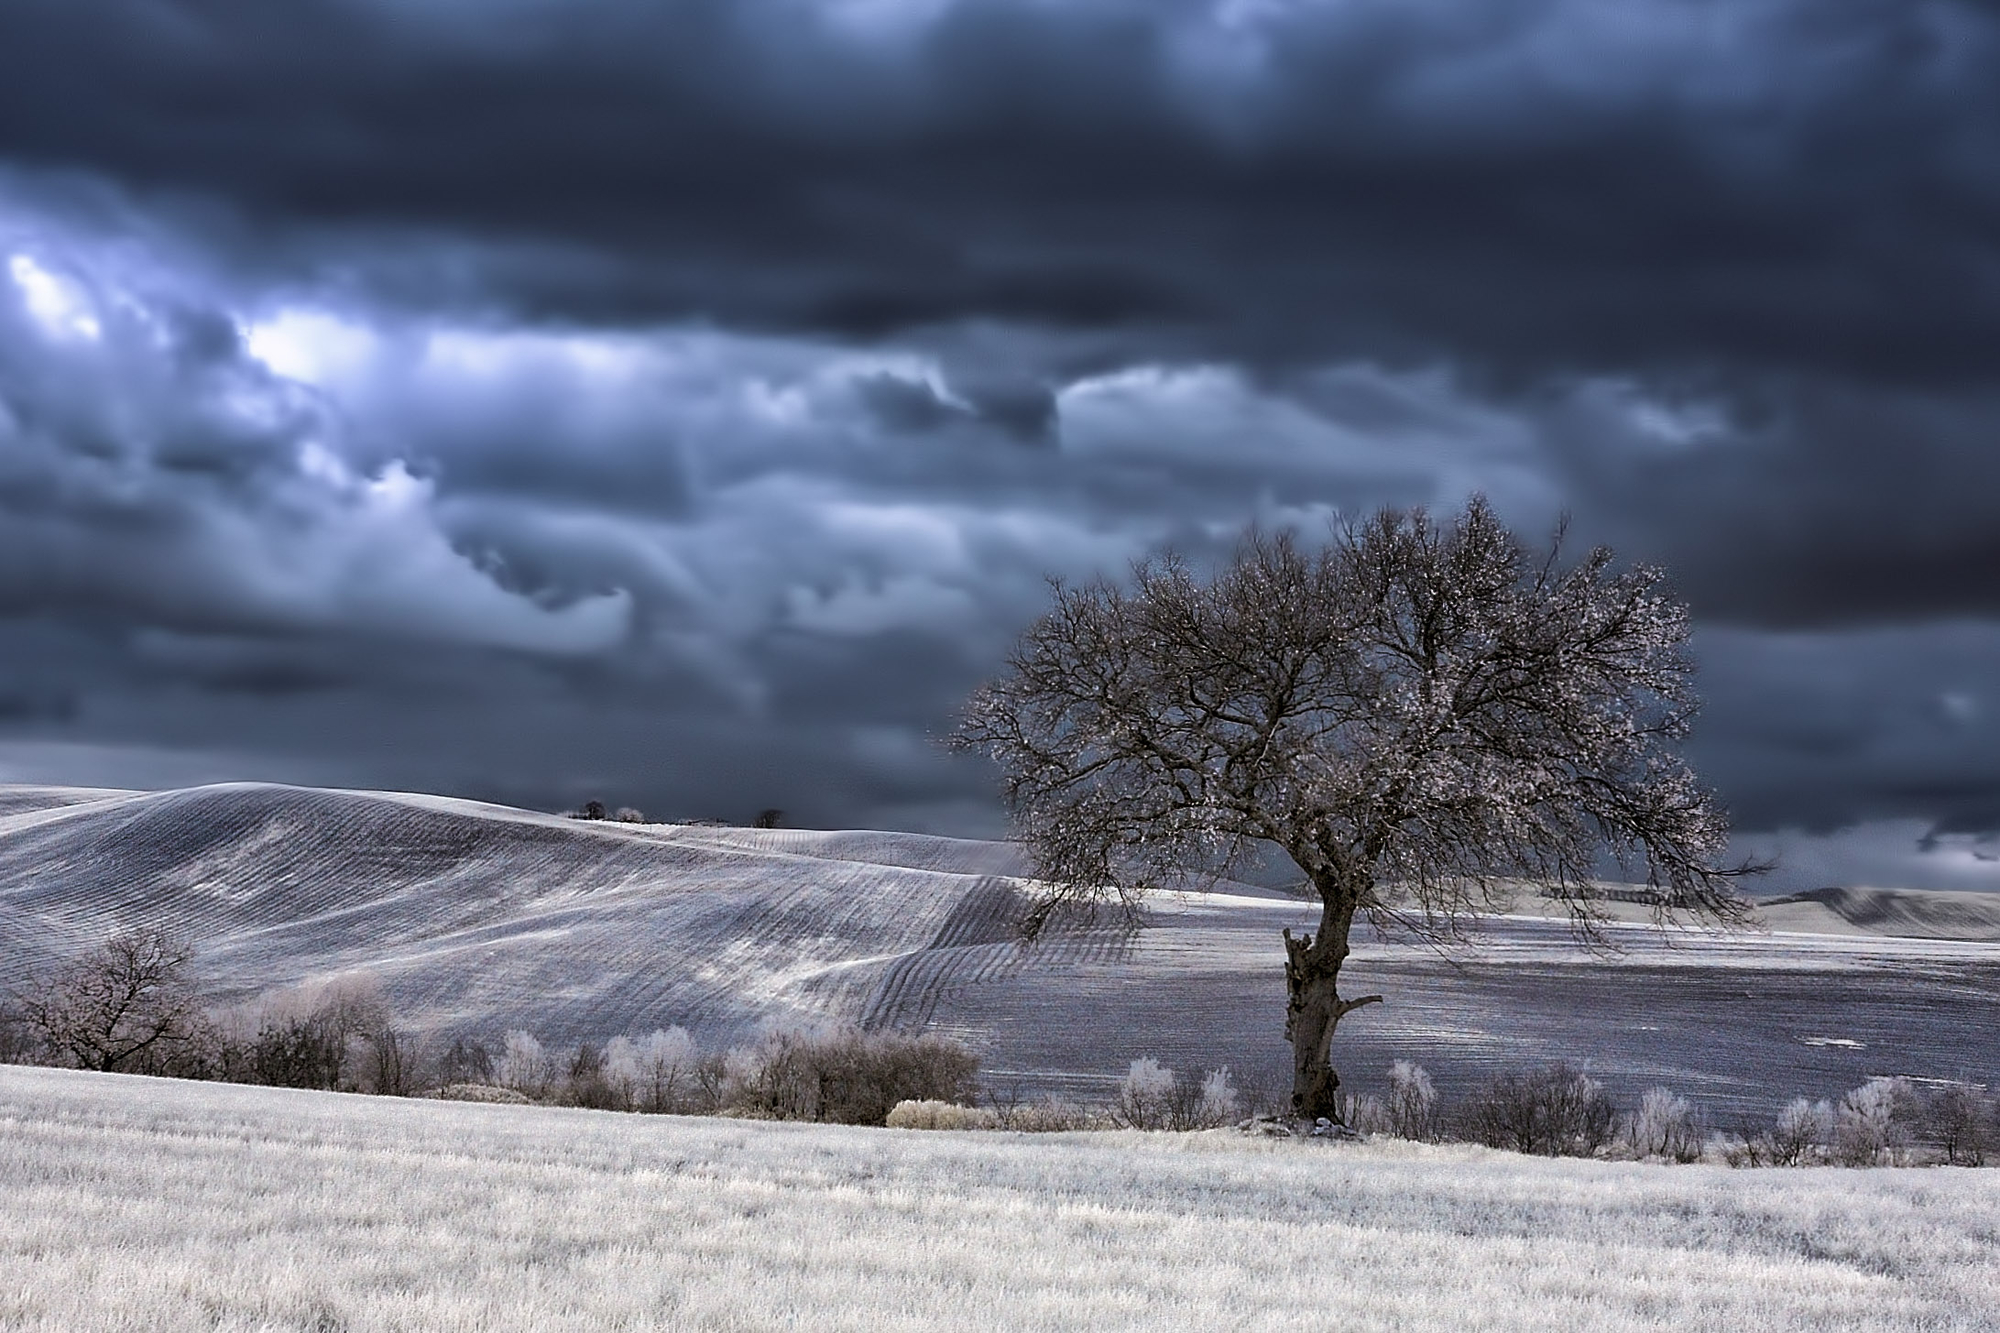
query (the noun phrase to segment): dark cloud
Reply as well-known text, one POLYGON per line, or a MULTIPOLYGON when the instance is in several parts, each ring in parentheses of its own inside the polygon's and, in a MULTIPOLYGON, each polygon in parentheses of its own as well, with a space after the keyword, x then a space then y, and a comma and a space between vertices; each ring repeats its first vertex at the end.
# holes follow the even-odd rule
POLYGON ((1044 573, 1088 578, 1169 542, 1212 558, 1247 519, 1319 532, 1340 513, 1488 494, 1528 534, 1554 527, 1666 566, 1700 618, 1709 708, 1698 755, 1747 828, 1814 838, 1807 865, 1866 834, 1902 848, 1872 864, 1919 877, 1999 826, 2000 468, 1990 354, 2000 334, 2000 15, 1951 0, 1656 0, 1610 7, 1584 0, 1078 0, 572 0, 150 0, 117 6, 25 0, 0 9, 0 752, 78 777, 243 775, 442 788, 547 806, 596 797, 684 814, 746 815, 775 804, 804 822, 990 827, 985 776, 928 743, 1045 597, 1044 573))
POLYGON ((1499 3, 1207 4, 1101 0, 1058 6, 977 0, 937 7, 719 0, 663 6, 612 0, 479 6, 302 0, 278 12, 249 0, 159 0, 106 17, 91 6, 31 0, 0 19, 0 115, 15 165, 106 177, 148 194, 198 199, 250 228, 243 254, 307 280, 355 282, 429 302, 502 303, 533 317, 639 321, 679 317, 864 337, 970 318, 1127 329, 1140 341, 1264 360, 1381 352, 1480 358, 1511 374, 1713 361, 1935 383, 1981 380, 1997 333, 1993 156, 2000 150, 2000 31, 1989 8, 1946 0, 1760 0, 1734 5, 1516 0, 1499 3))

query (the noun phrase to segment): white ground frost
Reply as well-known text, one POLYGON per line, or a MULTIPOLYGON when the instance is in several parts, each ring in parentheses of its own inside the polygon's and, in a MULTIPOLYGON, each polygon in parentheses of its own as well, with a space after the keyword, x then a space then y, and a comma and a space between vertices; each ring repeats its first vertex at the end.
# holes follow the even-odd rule
POLYGON ((1270 1144, 1223 1131, 1199 1135, 927 1133, 393 1100, 0 1067, 0 1328, 28 1330, 277 1329, 987 1328, 1691 1329, 1992 1329, 2000 1280, 2000 1170, 1759 1171, 1534 1160, 1458 1146, 1270 1144))

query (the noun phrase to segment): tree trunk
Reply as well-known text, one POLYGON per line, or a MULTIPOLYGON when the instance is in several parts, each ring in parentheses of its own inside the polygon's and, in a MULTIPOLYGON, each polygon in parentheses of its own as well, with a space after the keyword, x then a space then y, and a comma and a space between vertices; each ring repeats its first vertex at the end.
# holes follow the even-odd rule
POLYGON ((1349 952, 1348 938, 1356 905, 1347 894, 1325 895, 1320 933, 1293 937, 1288 928, 1283 932, 1287 953, 1288 1004, 1286 1034, 1294 1050, 1293 1115, 1308 1120, 1323 1118, 1344 1124, 1337 1094, 1340 1079, 1330 1063, 1330 1042, 1339 1021, 1350 1010, 1383 1000, 1378 994, 1345 1001, 1337 993, 1338 974, 1349 952))

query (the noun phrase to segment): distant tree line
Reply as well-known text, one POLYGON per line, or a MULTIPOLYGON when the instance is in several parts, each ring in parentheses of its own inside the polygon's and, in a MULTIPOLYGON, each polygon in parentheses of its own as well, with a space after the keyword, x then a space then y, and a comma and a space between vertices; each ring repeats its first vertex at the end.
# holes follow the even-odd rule
MULTIPOLYGON (((637 808, 626 806, 611 811, 602 800, 590 799, 578 808, 563 812, 567 818, 588 821, 611 821, 625 823, 653 823, 637 808)), ((775 829, 781 826, 785 812, 781 808, 767 807, 757 813, 750 826, 759 829, 775 829)), ((720 826, 726 825, 727 821, 708 819, 695 820, 672 820, 656 822, 720 826)))

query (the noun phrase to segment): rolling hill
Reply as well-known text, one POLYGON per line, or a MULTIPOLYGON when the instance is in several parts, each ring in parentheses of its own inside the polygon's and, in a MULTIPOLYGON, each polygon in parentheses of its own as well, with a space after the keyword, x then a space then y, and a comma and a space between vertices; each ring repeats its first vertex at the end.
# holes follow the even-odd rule
MULTIPOLYGON (((1029 949, 1014 940, 1026 869, 1014 846, 916 835, 587 822, 436 796, 238 784, 159 792, 0 787, 0 986, 131 924, 168 924, 196 942, 206 983, 226 1002, 338 977, 372 977, 410 1027, 492 1036, 515 1026, 562 1044, 681 1023, 707 1046, 744 1041, 763 1024, 831 1020, 949 1032, 979 1049, 994 1084, 1098 1091, 1139 1054, 1188 1070, 1230 1065, 1241 1083, 1275 1094, 1286 1085, 1280 928, 1311 928, 1313 912, 1285 894, 1233 884, 1215 895, 1160 898, 1137 929, 1114 915, 1071 925, 1029 949)), ((1632 921, 1609 928, 1615 951, 1579 950, 1561 924, 1531 910, 1489 922, 1451 956, 1399 941, 1359 940, 1346 989, 1389 996, 1341 1027, 1337 1061, 1363 1089, 1396 1057, 1421 1060, 1451 1092, 1502 1068, 1561 1058, 1584 1064, 1626 1098, 1663 1081, 1728 1113, 1761 1113, 1793 1094, 1831 1095, 1881 1072, 1939 1078, 2000 1073, 2000 899, 1831 889, 1770 904, 1767 932, 1730 936, 1660 932, 1632 921)))

